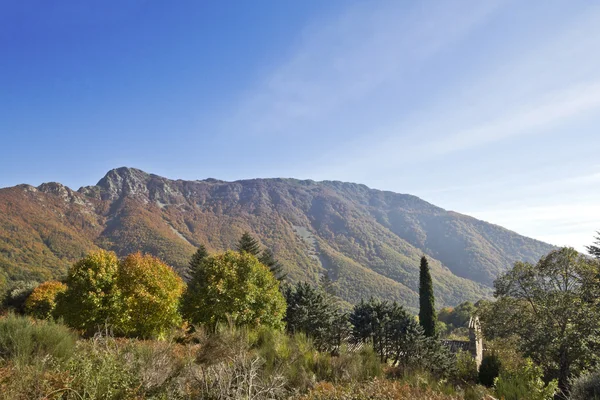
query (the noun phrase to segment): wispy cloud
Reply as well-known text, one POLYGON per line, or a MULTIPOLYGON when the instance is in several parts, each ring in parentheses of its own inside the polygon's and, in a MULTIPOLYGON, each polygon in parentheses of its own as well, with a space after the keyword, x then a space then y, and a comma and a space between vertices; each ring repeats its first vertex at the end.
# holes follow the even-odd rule
POLYGON ((325 116, 332 115, 351 103, 364 101, 374 92, 391 83, 400 81, 437 53, 458 40, 480 24, 498 7, 498 1, 474 2, 418 2, 409 7, 406 2, 365 2, 348 10, 342 15, 330 21, 320 21, 306 28, 294 53, 289 60, 278 66, 244 96, 230 123, 242 126, 250 134, 293 134, 300 123, 317 121, 325 116))

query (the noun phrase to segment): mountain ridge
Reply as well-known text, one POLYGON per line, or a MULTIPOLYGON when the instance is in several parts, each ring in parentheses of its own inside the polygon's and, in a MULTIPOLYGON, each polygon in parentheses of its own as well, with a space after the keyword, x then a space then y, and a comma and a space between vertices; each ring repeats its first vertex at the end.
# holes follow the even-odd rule
POLYGON ((160 256, 183 274, 190 255, 199 244, 204 244, 213 252, 233 247, 244 231, 249 231, 275 252, 293 281, 304 280, 315 282, 326 270, 336 280, 342 297, 351 302, 372 295, 399 301, 411 308, 416 308, 418 259, 424 254, 431 258, 433 278, 440 306, 490 296, 493 279, 516 260, 535 261, 553 246, 463 214, 445 210, 414 196, 369 188, 365 185, 347 182, 302 180, 291 178, 250 179, 228 182, 212 178, 191 181, 169 179, 133 168, 123 167, 111 170, 93 186, 84 186, 75 191, 57 182, 44 183, 38 186, 20 185, 0 190, 0 270, 9 280, 54 278, 62 276, 70 263, 89 250, 100 248, 114 250, 120 255, 139 250, 160 256))

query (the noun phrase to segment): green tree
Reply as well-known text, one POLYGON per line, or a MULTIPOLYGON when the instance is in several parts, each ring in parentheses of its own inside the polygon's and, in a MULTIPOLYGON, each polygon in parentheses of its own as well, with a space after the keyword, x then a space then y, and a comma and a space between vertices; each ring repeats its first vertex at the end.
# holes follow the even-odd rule
POLYGON ((25 313, 25 303, 27 299, 33 291, 40 283, 36 281, 17 281, 10 284, 2 300, 2 309, 9 309, 19 314, 25 313))
POLYGON ((146 338, 163 338, 171 329, 180 325, 182 321, 179 312, 179 301, 185 285, 182 280, 173 269, 155 257, 136 253, 128 256, 121 262, 118 275, 118 286, 122 297, 123 311, 122 324, 119 329, 128 336, 146 338))
POLYGON ((313 339, 317 348, 321 351, 327 351, 334 352, 338 350, 342 341, 346 339, 350 332, 350 326, 347 316, 337 308, 335 303, 329 302, 324 291, 305 282, 300 282, 294 286, 286 285, 283 292, 287 304, 286 315, 284 319, 288 332, 293 333, 302 332, 313 339))
POLYGON ((563 248, 546 255, 535 265, 519 262, 511 269, 497 279, 494 284, 497 301, 487 307, 484 316, 485 331, 491 337, 508 337, 514 334, 519 335, 519 346, 526 356, 531 357, 545 368, 545 377, 557 377, 561 393, 568 393, 570 376, 577 375, 583 370, 597 365, 600 325, 600 262, 588 258, 571 248, 563 248))
POLYGON ((241 252, 245 252, 257 257, 260 255, 260 245, 258 241, 248 232, 244 232, 238 243, 237 247, 237 251, 241 253, 241 252))
POLYGON ((56 314, 63 318, 66 323, 72 327, 83 331, 89 335, 94 334, 99 329, 121 327, 122 308, 121 294, 117 282, 119 267, 119 262, 115 253, 102 250, 92 253, 75 263, 69 270, 66 280, 67 290, 57 296, 56 314))
POLYGON ((217 324, 230 321, 239 326, 257 326, 262 325, 278 328, 283 328, 283 319, 285 312, 285 300, 279 290, 279 284, 267 267, 260 263, 255 256, 245 251, 240 253, 229 251, 225 253, 207 257, 191 281, 185 296, 183 309, 184 317, 193 323, 205 325, 212 329, 216 328, 217 324))
POLYGON ((48 281, 41 284, 34 289, 25 302, 25 312, 34 317, 40 319, 47 319, 53 316, 56 305, 56 299, 59 294, 65 292, 67 288, 66 284, 56 281, 48 281))
POLYGON ((598 236, 595 239, 595 241, 593 245, 587 246, 586 247, 590 255, 591 255, 597 259, 600 259, 600 236, 600 232, 598 232, 598 236))
POLYGON ((197 271, 200 270, 203 262, 208 256, 207 250, 205 246, 201 244, 197 249, 190 261, 188 269, 190 277, 194 276, 197 271))
POLYGON ((273 253, 270 249, 263 250, 258 258, 261 263, 269 268, 278 281, 284 281, 287 275, 283 270, 283 267, 280 262, 275 259, 273 253))
POLYGON ((436 322, 435 301, 433 289, 433 285, 427 258, 424 255, 421 259, 419 285, 419 299, 420 303, 419 316, 419 322, 423 328, 425 335, 429 337, 436 337, 436 322))
POLYGON ((426 337, 422 328, 415 318, 408 313, 403 307, 394 302, 380 301, 371 298, 367 303, 363 300, 355 306, 350 316, 350 321, 353 327, 352 335, 355 341, 371 343, 375 351, 379 355, 382 362, 389 362, 404 369, 416 369, 427 370, 438 376, 446 376, 454 371, 455 365, 455 358, 436 338, 426 337))

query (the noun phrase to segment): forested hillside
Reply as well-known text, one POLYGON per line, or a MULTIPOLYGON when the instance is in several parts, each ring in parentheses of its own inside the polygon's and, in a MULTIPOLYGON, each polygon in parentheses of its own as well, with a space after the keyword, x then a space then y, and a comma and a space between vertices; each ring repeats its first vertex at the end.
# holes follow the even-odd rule
POLYGON ((399 301, 414 310, 417 306, 419 259, 424 254, 429 257, 438 306, 451 305, 490 296, 493 279, 517 260, 535 261, 552 249, 550 245, 524 237, 503 228, 434 206, 414 196, 370 189, 364 185, 329 181, 319 182, 290 179, 259 179, 231 182, 209 179, 201 181, 171 180, 128 167, 112 170, 95 185, 74 191, 58 183, 49 183, 34 187, 25 184, 0 190, 0 274, 0 281, 39 280, 62 277, 71 263, 91 250, 101 248, 115 251, 121 256, 138 251, 156 254, 183 274, 195 247, 203 243, 211 252, 232 248, 245 230, 251 233, 281 261, 290 281, 308 280, 315 283, 326 270, 339 287, 341 297, 351 302, 372 296, 399 301))

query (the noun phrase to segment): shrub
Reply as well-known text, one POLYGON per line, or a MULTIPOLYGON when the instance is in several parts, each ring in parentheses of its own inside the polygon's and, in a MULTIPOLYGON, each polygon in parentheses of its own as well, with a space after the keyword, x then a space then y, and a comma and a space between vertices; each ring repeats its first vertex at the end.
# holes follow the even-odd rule
POLYGON ((18 365, 24 365, 30 363, 36 359, 42 359, 48 356, 58 360, 68 358, 74 351, 76 339, 76 335, 66 327, 55 322, 42 320, 35 321, 28 318, 11 314, 0 319, 0 358, 11 361, 18 365))
POLYGON ((600 400, 600 370, 595 372, 586 374, 579 377, 573 380, 571 390, 571 400, 600 400))
POLYGON ((479 383, 488 387, 493 387, 495 379, 499 376, 501 367, 501 363, 499 357, 494 353, 493 353, 484 357, 480 366, 479 371, 478 377, 479 383))
POLYGON ((477 380, 477 366, 476 362, 468 351, 459 351, 456 355, 456 365, 455 372, 454 376, 458 381, 468 383, 475 383, 477 380))
POLYGON ((25 312, 34 317, 40 319, 46 319, 52 316, 56 306, 56 299, 59 294, 65 292, 67 288, 65 284, 57 281, 49 281, 41 284, 34 289, 25 302, 25 312))
POLYGON ((526 359, 525 363, 514 372, 502 371, 495 382, 495 391, 498 397, 508 400, 520 400, 524 399, 531 400, 549 400, 553 399, 558 387, 556 379, 546 385, 542 379, 543 373, 542 368, 534 364, 530 359, 526 359))
POLYGON ((39 284, 39 282, 33 281, 18 281, 9 286, 3 298, 2 304, 2 308, 11 310, 22 315, 25 311, 25 304, 26 300, 33 291, 39 284))

